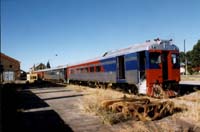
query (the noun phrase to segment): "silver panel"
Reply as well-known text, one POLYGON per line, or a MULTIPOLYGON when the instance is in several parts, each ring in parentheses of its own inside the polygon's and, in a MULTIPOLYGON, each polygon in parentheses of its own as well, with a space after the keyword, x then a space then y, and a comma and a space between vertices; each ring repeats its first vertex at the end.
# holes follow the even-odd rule
POLYGON ((97 72, 95 73, 85 73, 71 74, 69 77, 70 80, 74 80, 89 81, 94 81, 105 82, 109 82, 116 83, 116 73, 114 72, 97 72))
POLYGON ((130 70, 125 72, 125 76, 127 83, 134 84, 135 84, 139 83, 138 78, 138 70, 130 70))

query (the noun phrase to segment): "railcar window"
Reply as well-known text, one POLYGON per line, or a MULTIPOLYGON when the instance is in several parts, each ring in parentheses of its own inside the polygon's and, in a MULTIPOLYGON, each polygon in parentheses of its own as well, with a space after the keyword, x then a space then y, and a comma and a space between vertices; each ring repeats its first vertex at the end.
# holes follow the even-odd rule
POLYGON ((74 70, 72 68, 71 73, 72 74, 74 74, 74 70))
POLYGON ((88 72, 88 68, 84 68, 84 73, 87 73, 88 72))
POLYGON ((96 72, 100 72, 101 70, 101 66, 96 66, 96 72))
POLYGON ((94 67, 90 67, 90 72, 94 72, 94 67))
POLYGON ((81 71, 78 67, 78 69, 76 69, 76 73, 81 73, 81 71))
POLYGON ((171 59, 173 66, 173 68, 179 68, 180 67, 179 56, 178 54, 171 54, 171 59))
POLYGON ((84 71, 84 69, 82 68, 80 70, 82 74, 84 71))
POLYGON ((36 79, 36 76, 31 76, 31 79, 36 79))
POLYGON ((51 74, 49 75, 56 75, 58 73, 55 71, 51 71, 51 74))
POLYGON ((74 70, 74 73, 77 73, 75 74, 79 73, 79 69, 78 68, 74 70))
POLYGON ((153 68, 160 68, 159 64, 161 63, 161 57, 160 53, 155 53, 157 52, 154 53, 150 53, 149 58, 150 56, 150 67, 153 68))

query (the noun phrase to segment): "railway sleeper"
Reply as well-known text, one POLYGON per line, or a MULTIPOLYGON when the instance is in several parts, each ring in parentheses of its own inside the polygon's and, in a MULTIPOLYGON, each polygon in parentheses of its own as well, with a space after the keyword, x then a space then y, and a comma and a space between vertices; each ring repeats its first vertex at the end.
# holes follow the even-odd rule
POLYGON ((143 98, 145 99, 132 99, 124 100, 120 99, 112 100, 106 100, 101 103, 101 107, 106 110, 109 110, 115 113, 121 113, 125 116, 129 116, 131 115, 134 119, 143 121, 160 119, 160 118, 173 114, 174 108, 174 103, 170 101, 160 102, 150 102, 149 99, 143 98))

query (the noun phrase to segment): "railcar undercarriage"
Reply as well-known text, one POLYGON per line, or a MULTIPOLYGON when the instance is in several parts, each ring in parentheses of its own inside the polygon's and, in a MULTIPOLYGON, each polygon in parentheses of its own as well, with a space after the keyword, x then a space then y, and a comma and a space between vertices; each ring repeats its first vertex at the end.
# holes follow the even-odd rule
POLYGON ((151 95, 152 97, 161 98, 165 98, 174 97, 178 95, 179 93, 179 87, 177 82, 169 81, 165 81, 167 82, 162 83, 164 84, 154 83, 152 87, 152 91, 151 95))

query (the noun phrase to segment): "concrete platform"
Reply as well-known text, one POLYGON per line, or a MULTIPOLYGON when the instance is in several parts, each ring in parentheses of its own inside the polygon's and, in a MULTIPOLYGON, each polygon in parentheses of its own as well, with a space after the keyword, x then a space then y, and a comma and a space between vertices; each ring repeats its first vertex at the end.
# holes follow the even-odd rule
POLYGON ((180 81, 180 83, 178 84, 185 85, 199 85, 200 87, 200 81, 180 81))
POLYGON ((81 111, 80 106, 78 105, 82 98, 86 93, 73 91, 66 88, 59 87, 61 88, 51 88, 33 89, 29 89, 42 100, 50 106, 55 112, 59 114, 60 118, 73 130, 71 131, 80 132, 112 132, 112 128, 108 125, 102 123, 98 117, 92 116, 81 111))

